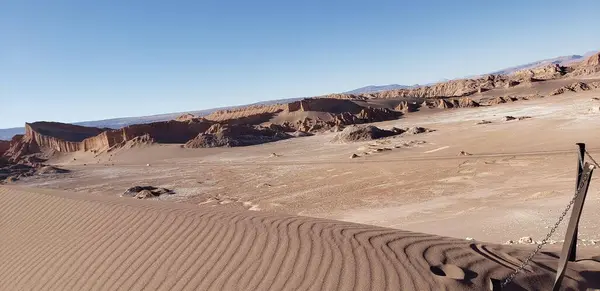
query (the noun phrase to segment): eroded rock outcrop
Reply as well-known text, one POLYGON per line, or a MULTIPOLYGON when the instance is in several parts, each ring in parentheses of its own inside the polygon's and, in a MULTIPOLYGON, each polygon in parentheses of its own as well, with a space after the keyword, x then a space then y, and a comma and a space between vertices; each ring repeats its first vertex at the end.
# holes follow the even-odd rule
POLYGON ((175 121, 184 122, 193 120, 200 117, 197 116, 189 113, 188 113, 180 115, 176 119, 175 117, 175 121))
POLYGON ((564 76, 568 72, 568 68, 557 64, 550 64, 532 69, 521 70, 514 73, 510 75, 518 80, 531 81, 535 81, 548 80, 560 78, 564 76))
POLYGON ((366 123, 383 121, 396 119, 402 116, 398 112, 385 108, 376 108, 368 107, 364 108, 358 113, 357 118, 363 122, 359 123, 366 123))
POLYGON ((201 148, 224 147, 228 147, 247 146, 270 142, 271 142, 292 137, 285 133, 268 128, 259 126, 241 125, 229 125, 215 124, 209 128, 206 132, 202 133, 185 143, 184 147, 189 148, 201 148))
POLYGON ((487 101, 487 105, 495 105, 513 102, 518 101, 518 98, 516 97, 508 96, 504 97, 500 96, 487 101))
POLYGON ((26 134, 13 137, 8 148, 3 155, 11 161, 17 161, 28 155, 36 154, 44 152, 69 152, 84 151, 101 152, 116 147, 125 145, 139 138, 140 143, 145 142, 172 143, 184 143, 205 131, 215 123, 201 119, 195 119, 184 122, 170 121, 133 125, 114 130, 106 130, 97 128, 77 126, 53 122, 39 122, 26 124, 26 134))
POLYGON ((438 99, 432 98, 424 100, 420 105, 420 107, 425 108, 452 109, 450 108, 462 108, 479 107, 480 105, 479 103, 471 99, 472 98, 463 97, 461 98, 440 98, 438 99))
POLYGON ((587 91, 592 89, 595 88, 596 84, 594 84, 591 86, 585 83, 581 82, 577 82, 558 88, 551 92, 550 95, 557 95, 562 94, 568 92, 576 92, 587 91))
POLYGON ((207 120, 215 122, 231 124, 258 124, 268 122, 274 115, 287 109, 288 109, 288 104, 277 104, 273 105, 256 105, 232 109, 217 111, 204 117, 207 120))
POLYGON ((50 149, 59 152, 72 152, 81 150, 82 143, 85 139, 96 136, 105 131, 105 129, 103 129, 92 127, 87 127, 61 123, 55 122, 36 122, 32 123, 26 123, 25 130, 25 137, 28 141, 36 144, 40 148, 50 149))
POLYGON ((298 111, 303 112, 307 112, 311 111, 318 112, 326 112, 334 114, 346 113, 350 113, 355 114, 359 113, 364 107, 350 100, 346 99, 320 98, 307 98, 302 100, 293 102, 286 104, 287 108, 286 108, 285 112, 294 112, 298 111))
POLYGON ((393 109, 396 111, 404 113, 413 112, 417 111, 419 107, 419 105, 415 102, 402 101, 393 109))
POLYGON ((373 93, 369 93, 360 95, 368 99, 385 98, 383 99, 398 98, 409 98, 407 97, 420 98, 449 97, 462 97, 489 90, 496 88, 504 88, 509 81, 508 76, 498 75, 489 75, 485 77, 474 79, 469 79, 453 80, 432 85, 408 89, 399 89, 373 93))
POLYGON ((7 152, 10 148, 10 141, 0 140, 0 156, 3 156, 5 152, 7 152))
POLYGON ((568 74, 571 76, 579 76, 590 75, 600 73, 600 53, 596 53, 585 60, 581 62, 575 63, 572 67, 572 72, 568 74))
POLYGON ((355 125, 353 126, 349 126, 339 133, 333 138, 332 142, 351 142, 366 141, 373 140, 396 135, 402 133, 390 130, 381 129, 375 126, 369 125, 355 125))

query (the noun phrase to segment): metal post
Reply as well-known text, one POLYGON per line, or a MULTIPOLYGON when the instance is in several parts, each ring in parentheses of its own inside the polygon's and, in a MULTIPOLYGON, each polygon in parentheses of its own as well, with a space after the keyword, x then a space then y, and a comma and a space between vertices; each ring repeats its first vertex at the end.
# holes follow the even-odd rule
MULTIPOLYGON (((576 187, 575 191, 577 191, 580 184, 582 174, 584 165, 585 145, 585 143, 576 143, 576 144, 579 148, 577 166, 577 172, 576 187)), ((575 261, 576 259, 577 240, 578 234, 578 226, 576 226, 574 233, 574 241, 575 243, 571 250, 570 254, 569 255, 569 261, 575 261)))
POLYGON ((583 207, 593 171, 595 167, 587 163, 585 163, 578 188, 577 195, 575 200, 566 232, 565 239, 557 269, 557 273, 553 290, 558 291, 562 282, 566 269, 571 254, 576 254, 574 252, 577 242, 577 235, 576 231, 582 212, 583 207))

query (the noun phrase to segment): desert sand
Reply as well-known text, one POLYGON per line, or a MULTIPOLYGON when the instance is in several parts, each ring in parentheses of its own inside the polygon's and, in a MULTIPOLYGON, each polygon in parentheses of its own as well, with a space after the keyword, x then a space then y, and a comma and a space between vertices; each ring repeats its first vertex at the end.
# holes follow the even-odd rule
MULTIPOLYGON (((129 200, 105 196, 90 197, 53 190, 26 190, 4 186, 0 190, 1 219, 0 284, 3 290, 486 290, 489 278, 503 278, 513 270, 528 253, 526 249, 487 244, 393 229, 322 219, 228 209, 169 202, 129 200)), ((537 257, 534 264, 511 284, 510 290, 548 290, 553 281, 557 260, 555 253, 543 253, 537 257)), ((583 260, 570 264, 564 285, 574 291, 599 284, 600 263, 583 260)))
MULTIPOLYGON (((309 99, 288 104, 218 112, 206 119, 189 116, 173 121, 109 131, 46 123, 27 125, 28 134, 7 151, 31 150, 33 144, 51 153, 45 168, 22 168, 36 173, 0 186, 0 290, 489 290, 489 282, 500 282, 517 269, 549 231, 572 198, 575 190, 576 142, 585 142, 591 155, 600 161, 600 90, 596 86, 600 76, 523 81, 517 85, 502 77, 450 83, 420 89, 378 93, 374 97, 337 95, 332 99, 309 99), (387 97, 408 94, 435 95, 441 92, 468 93, 469 98, 435 100, 410 113, 408 101, 387 97), (165 194, 124 195, 124 191, 140 184, 163 188, 165 194), (353 122, 383 128, 347 138, 353 122), (284 131, 282 138, 262 138, 283 127, 308 135, 296 138, 284 131), (73 140, 61 139, 52 130, 62 133, 77 132, 73 140), (242 147, 206 148, 216 146, 251 145, 242 147)), ((578 261, 570 263, 563 285, 566 291, 600 287, 600 213, 600 186, 597 172, 592 181, 579 228, 578 261)), ((552 287, 565 227, 564 221, 548 244, 505 290, 547 290, 552 287)), ((541 73, 560 74, 555 69, 541 73)))

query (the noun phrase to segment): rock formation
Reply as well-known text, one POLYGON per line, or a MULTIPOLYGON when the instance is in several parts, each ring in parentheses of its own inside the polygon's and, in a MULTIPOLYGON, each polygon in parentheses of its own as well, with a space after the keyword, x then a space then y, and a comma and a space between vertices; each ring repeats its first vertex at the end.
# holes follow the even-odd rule
POLYGON ((417 111, 419 107, 418 103, 414 102, 403 101, 399 103, 394 109, 396 111, 404 113, 413 112, 417 111))
POLYGON ((27 137, 24 135, 15 135, 11 140, 9 144, 9 149, 3 153, 3 157, 7 159, 8 161, 15 162, 20 160, 27 155, 41 152, 39 148, 35 142, 32 142, 31 137, 27 137))
POLYGON ((504 97, 500 96, 487 101, 487 105, 494 105, 501 104, 505 103, 518 101, 518 98, 516 97, 508 96, 504 97))
POLYGON ((452 108, 454 107, 453 103, 445 99, 440 99, 438 103, 437 108, 442 109, 447 109, 452 108))
POLYGON ((391 136, 399 134, 399 132, 388 130, 381 129, 375 126, 370 125, 366 126, 358 125, 347 127, 333 138, 332 142, 352 142, 373 140, 391 136))
POLYGON ((357 118, 363 122, 359 123, 366 123, 384 121, 389 120, 396 119, 400 117, 399 113, 386 108, 376 108, 368 107, 364 108, 358 113, 357 118))
POLYGON ((480 104, 471 99, 466 97, 460 98, 448 98, 432 99, 424 101, 421 105, 421 107, 436 108, 440 109, 461 108, 477 107, 481 105, 480 104))
POLYGON ((274 105, 256 105, 226 110, 217 111, 204 117, 205 118, 210 121, 222 123, 235 124, 241 125, 242 124, 258 124, 269 121, 274 115, 287 109, 288 109, 288 104, 276 104, 274 105))
POLYGON ((530 80, 528 81, 537 80, 535 81, 543 80, 547 80, 560 78, 567 73, 567 67, 561 66, 557 64, 548 64, 548 65, 530 69, 522 70, 515 72, 510 76, 518 80, 530 80))
POLYGON ((183 147, 191 148, 231 147, 246 146, 276 141, 283 139, 290 138, 291 136, 283 132, 276 131, 265 127, 245 125, 227 125, 215 124, 205 132, 200 134, 186 143, 183 147))
POLYGON ((127 142, 137 140, 141 143, 157 142, 162 143, 184 143, 206 130, 214 123, 199 119, 195 119, 187 122, 170 121, 133 125, 114 130, 109 130, 52 122, 44 122, 26 123, 26 135, 17 135, 10 141, 8 149, 2 154, 11 161, 17 161, 29 155, 42 153, 88 151, 99 152, 127 144, 127 142))
POLYGON ((408 89, 399 89, 373 93, 368 93, 360 95, 369 99, 383 98, 383 99, 412 97, 415 98, 452 97, 462 97, 471 95, 483 91, 490 90, 496 88, 504 88, 509 81, 508 76, 498 75, 489 75, 485 77, 474 79, 469 79, 453 80, 432 85, 408 89))
POLYGON ((120 197, 134 197, 138 199, 143 199, 148 198, 157 197, 164 194, 174 194, 174 191, 170 190, 170 189, 151 186, 135 186, 126 190, 120 197))
POLYGON ((572 72, 568 74, 571 76, 577 76, 590 75, 600 73, 600 53, 596 53, 585 60, 574 64, 572 67, 572 72))
POLYGON ((568 92, 578 92, 590 90, 593 88, 595 88, 596 84, 594 82, 591 87, 587 84, 582 82, 576 82, 569 85, 564 86, 557 89, 556 89, 549 94, 552 96, 562 94, 568 92))
POLYGON ((286 109, 284 113, 288 113, 300 111, 301 112, 326 112, 334 114, 349 113, 354 114, 358 114, 364 107, 351 100, 345 99, 319 98, 307 98, 302 100, 293 102, 286 104, 286 109))
POLYGON ((199 117, 189 113, 187 113, 182 115, 181 115, 176 118, 175 120, 180 122, 184 122, 193 120, 199 117))
POLYGON ((25 130, 25 138, 37 144, 38 148, 44 148, 53 150, 59 152, 72 152, 80 150, 81 142, 87 138, 93 137, 105 131, 104 129, 67 124, 55 122, 37 122, 33 123, 26 123, 25 130))
POLYGON ((10 141, 8 141, 0 140, 0 157, 4 155, 5 151, 6 153, 10 148, 10 141))

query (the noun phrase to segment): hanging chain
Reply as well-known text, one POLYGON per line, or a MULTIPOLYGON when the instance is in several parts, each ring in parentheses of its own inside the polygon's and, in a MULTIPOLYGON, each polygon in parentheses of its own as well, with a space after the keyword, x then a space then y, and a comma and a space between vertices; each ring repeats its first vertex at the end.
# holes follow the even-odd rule
MULTIPOLYGON (((514 278, 528 266, 535 255, 541 250, 544 245, 546 245, 561 223, 564 219, 577 198, 582 185, 579 184, 577 190, 572 198, 569 203, 563 211, 557 221, 543 240, 537 245, 535 250, 523 261, 521 265, 510 274, 500 285, 502 288, 506 286, 512 282, 514 278)), ((586 151, 586 155, 592 160, 596 167, 600 167, 596 161, 592 158, 590 154, 586 151)), ((586 177, 581 176, 581 180, 585 180, 589 178, 589 172, 587 172, 586 177)))
POLYGON ((585 153, 587 157, 591 160, 596 167, 600 168, 600 166, 591 155, 586 149, 585 153))

